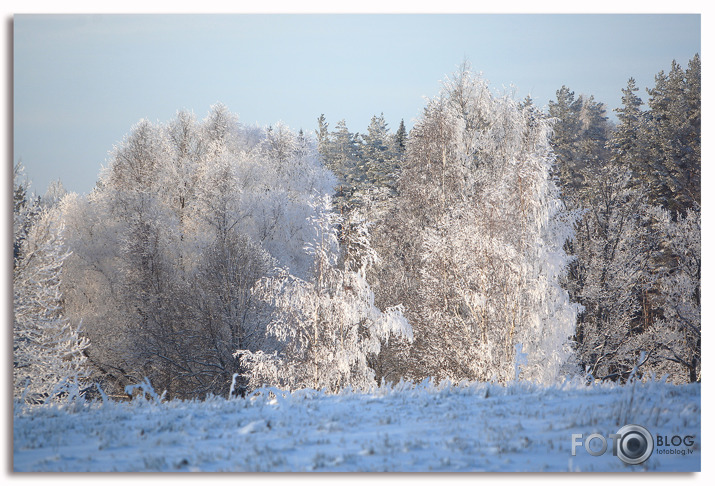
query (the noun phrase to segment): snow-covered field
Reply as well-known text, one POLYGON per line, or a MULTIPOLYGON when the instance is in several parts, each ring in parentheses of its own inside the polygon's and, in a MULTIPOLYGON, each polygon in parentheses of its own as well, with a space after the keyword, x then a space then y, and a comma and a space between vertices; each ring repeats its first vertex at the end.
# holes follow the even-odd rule
MULTIPOLYGON (((504 387, 492 384, 451 385, 405 384, 367 394, 344 392, 334 396, 307 390, 290 394, 263 392, 246 399, 213 398, 203 402, 173 401, 158 403, 142 400, 74 405, 14 406, 14 471, 647 471, 699 471, 701 467, 701 385, 671 386, 658 381, 627 386, 566 384, 552 388, 520 383, 504 387), (668 447, 656 445, 651 457, 639 466, 628 466, 612 454, 610 440, 605 454, 593 457, 581 445, 572 456, 572 433, 583 433, 582 442, 591 434, 615 434, 625 423, 646 426, 655 440, 668 438, 668 447), (694 436, 693 446, 673 445, 677 437, 694 436)), ((590 449, 599 449, 599 439, 592 440, 590 449)))

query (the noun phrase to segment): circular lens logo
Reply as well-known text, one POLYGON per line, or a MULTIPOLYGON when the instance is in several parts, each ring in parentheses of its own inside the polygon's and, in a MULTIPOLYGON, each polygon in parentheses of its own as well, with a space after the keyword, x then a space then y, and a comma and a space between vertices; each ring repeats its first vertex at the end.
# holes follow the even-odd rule
POLYGON ((617 444, 617 456, 625 463, 635 465, 643 463, 651 456, 654 446, 653 438, 647 429, 638 425, 629 424, 621 428, 617 434, 621 436, 617 444))

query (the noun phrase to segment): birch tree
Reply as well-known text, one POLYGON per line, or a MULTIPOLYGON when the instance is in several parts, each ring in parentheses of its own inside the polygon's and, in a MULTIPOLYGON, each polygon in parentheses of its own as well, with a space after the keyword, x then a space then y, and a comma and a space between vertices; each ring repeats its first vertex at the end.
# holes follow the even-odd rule
POLYGON ((315 236, 305 247, 313 262, 311 279, 305 280, 285 272, 275 277, 264 279, 255 290, 277 310, 267 330, 285 344, 280 354, 253 353, 248 350, 237 350, 237 354, 250 370, 249 375, 253 387, 269 384, 291 389, 304 388, 327 389, 334 392, 347 386, 359 389, 368 389, 376 385, 374 370, 369 365, 369 358, 378 354, 382 343, 393 334, 411 339, 411 328, 403 316, 401 307, 397 306, 381 311, 374 305, 374 296, 365 278, 365 270, 378 257, 369 245, 369 235, 364 225, 348 246, 357 253, 352 265, 340 266, 337 226, 341 216, 331 211, 332 203, 329 195, 314 199, 317 214, 310 220, 315 236))
POLYGON ((432 376, 440 378, 507 381, 514 378, 515 347, 520 344, 530 359, 520 378, 550 383, 559 375, 570 354, 569 337, 573 334, 577 309, 559 282, 569 260, 562 247, 572 232, 572 219, 560 202, 558 190, 550 176, 554 160, 548 141, 552 122, 521 106, 509 96, 494 97, 483 77, 473 74, 467 65, 446 81, 440 95, 428 102, 423 114, 411 132, 393 215, 386 220, 390 240, 381 242, 381 247, 391 252, 389 267, 381 272, 380 292, 406 303, 408 319, 413 323, 415 340, 404 367, 413 378, 432 376))

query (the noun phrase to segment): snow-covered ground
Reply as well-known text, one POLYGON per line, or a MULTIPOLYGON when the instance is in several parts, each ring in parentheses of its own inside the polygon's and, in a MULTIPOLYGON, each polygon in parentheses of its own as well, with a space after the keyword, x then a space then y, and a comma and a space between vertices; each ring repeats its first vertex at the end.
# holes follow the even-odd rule
MULTIPOLYGON (((14 406, 14 471, 644 471, 699 471, 701 467, 701 385, 671 386, 658 381, 627 386, 566 384, 551 388, 521 383, 504 387, 492 384, 451 385, 405 384, 367 394, 344 392, 335 396, 308 390, 288 394, 264 391, 248 399, 156 402, 143 400, 75 405, 14 406), (605 454, 593 457, 580 445, 572 456, 572 433, 580 433, 583 441, 591 434, 615 434, 624 424, 638 424, 648 429, 655 440, 668 438, 668 446, 656 446, 651 457, 641 465, 629 467, 611 453, 611 439, 605 454), (677 437, 694 436, 693 446, 672 446, 677 437)), ((598 438, 590 443, 591 449, 599 449, 598 438)))

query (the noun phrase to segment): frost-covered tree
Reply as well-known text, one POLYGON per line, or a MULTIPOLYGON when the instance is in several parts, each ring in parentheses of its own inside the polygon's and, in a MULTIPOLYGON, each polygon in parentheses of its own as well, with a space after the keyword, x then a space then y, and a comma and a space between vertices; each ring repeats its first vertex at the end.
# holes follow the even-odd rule
POLYGON ((400 159, 404 155, 406 148, 408 134, 407 133, 403 119, 401 119, 400 124, 395 134, 395 139, 394 141, 395 145, 395 149, 400 159))
POLYGON ((551 138, 551 142, 556 158, 556 167, 563 198, 570 209, 578 207, 579 191, 583 187, 585 170, 602 165, 609 159, 606 143, 611 128, 605 115, 605 108, 603 104, 595 101, 593 96, 580 95, 576 97, 565 85, 556 92, 556 101, 550 101, 548 114, 556 120, 551 138))
POLYGON ((26 235, 18 244, 19 249, 13 273, 14 314, 13 325, 13 368, 14 398, 37 402, 56 399, 76 390, 86 375, 84 366, 85 358, 83 353, 88 345, 87 341, 64 315, 62 293, 60 288, 63 264, 69 254, 63 243, 63 226, 55 210, 41 210, 33 220, 26 235))
POLYGON ((23 164, 19 161, 14 165, 13 172, 13 261, 13 267, 17 266, 18 261, 20 254, 21 245, 26 238, 33 219, 35 218, 38 210, 38 205, 31 201, 28 192, 30 184, 26 177, 23 164))
POLYGON ((701 224, 699 212, 689 209, 683 214, 677 214, 674 220, 669 210, 660 208, 650 211, 655 221, 654 228, 659 232, 662 251, 669 257, 662 260, 665 265, 659 269, 658 289, 662 303, 662 315, 655 318, 653 325, 643 339, 643 347, 653 354, 652 364, 644 371, 655 371, 659 377, 668 374, 673 382, 681 383, 701 381, 701 267, 701 224))
POLYGON ((654 195, 651 199, 653 204, 667 207, 670 211, 684 213, 687 208, 699 209, 700 201, 701 168, 700 131, 701 122, 700 107, 700 58, 696 54, 685 71, 674 61, 668 74, 662 71, 655 76, 655 86, 647 91, 649 95, 649 108, 643 134, 646 141, 647 151, 645 162, 648 169, 648 176, 652 181, 654 195))
POLYGON ((393 334, 411 339, 411 328, 403 316, 400 305, 381 312, 374 304, 374 297, 365 277, 365 269, 376 260, 377 256, 370 246, 367 228, 363 223, 347 246, 357 254, 350 264, 340 266, 337 226, 342 218, 331 210, 331 197, 326 195, 315 200, 316 215, 311 220, 315 235, 305 248, 313 259, 312 276, 307 280, 291 275, 287 272, 261 281, 255 291, 275 308, 275 316, 267 330, 285 344, 280 353, 269 354, 239 349, 236 354, 248 368, 252 386, 274 385, 291 389, 304 388, 326 389, 336 391, 347 386, 359 389, 368 389, 376 385, 375 374, 368 361, 370 357, 378 354, 382 343, 393 334))
POLYGON ((637 361, 639 372, 647 376, 651 372, 678 382, 699 380, 700 345, 699 282, 699 237, 700 148, 699 59, 696 55, 685 72, 674 62, 668 75, 662 72, 656 77, 656 87, 649 91, 649 109, 644 110, 632 77, 623 91, 623 106, 615 110, 620 123, 613 131, 607 144, 612 160, 603 168, 584 171, 587 179, 578 192, 578 202, 586 212, 578 225, 576 238, 568 244, 578 258, 571 268, 567 285, 573 298, 584 306, 577 335, 580 365, 598 379, 622 380, 631 374, 637 361), (639 358, 642 352, 646 353, 644 363, 639 358))
POLYGON ((380 229, 389 233, 388 239, 379 245, 388 252, 388 266, 380 272, 381 302, 402 298, 415 331, 415 341, 405 366, 411 377, 435 376, 439 378, 506 381, 514 378, 515 345, 522 344, 530 359, 520 375, 524 379, 548 382, 556 377, 569 356, 568 339, 573 332, 577 311, 559 281, 568 261, 562 245, 571 232, 571 220, 559 199, 558 190, 550 176, 554 159, 547 139, 552 122, 533 113, 508 97, 493 97, 485 80, 465 67, 446 82, 440 96, 430 101, 411 132, 395 205, 396 209, 380 229))
POLYGON ((330 158, 329 133, 329 124, 328 124, 324 114, 321 114, 317 121, 318 121, 318 127, 315 131, 315 135, 317 140, 318 152, 325 162, 330 158))
POLYGON ((674 213, 678 212, 682 214, 689 208, 698 209, 700 204, 701 169, 700 132, 701 119, 700 98, 700 58, 696 53, 685 71, 674 61, 668 74, 662 71, 656 75, 654 88, 646 90, 649 96, 647 109, 641 109, 643 103, 636 93, 638 89, 633 78, 629 79, 627 86, 623 91, 623 106, 615 110, 620 122, 608 142, 614 161, 627 167, 634 174, 634 181, 649 186, 649 200, 652 205, 665 207, 674 213))
POLYGON ((74 319, 84 321, 89 338, 93 345, 88 357, 98 369, 116 371, 120 373, 118 387, 150 377, 158 388, 167 390, 171 397, 176 393, 172 376, 185 329, 180 295, 184 289, 181 273, 185 247, 182 238, 182 199, 183 183, 169 184, 173 172, 182 172, 174 157, 170 156, 171 143, 160 127, 142 119, 114 149, 109 166, 101 176, 99 188, 86 199, 76 198, 67 209, 68 226, 74 229, 68 243, 74 253, 68 262, 69 271, 76 272, 66 293, 74 319), (95 280, 94 270, 99 270, 106 281, 104 288, 95 280))
POLYGON ((335 173, 338 179, 338 183, 347 186, 348 190, 359 185, 362 181, 361 174, 357 166, 361 152, 361 140, 359 134, 350 132, 344 119, 337 122, 334 130, 330 133, 329 140, 329 157, 325 162, 328 167, 335 173))
POLYGON ((633 77, 629 79, 626 88, 622 89, 622 106, 614 109, 620 123, 615 127, 606 145, 611 149, 613 159, 616 163, 621 164, 630 169, 639 179, 644 180, 642 176, 644 151, 643 133, 644 115, 641 109, 643 102, 637 94, 638 88, 633 77))
POLYGON ((681 384, 700 380, 701 345, 700 308, 700 222, 698 213, 691 210, 673 220, 669 210, 646 205, 647 197, 641 187, 629 187, 626 179, 617 177, 618 172, 612 172, 608 190, 614 196, 611 200, 603 198, 597 208, 586 214, 580 224, 590 228, 576 246, 578 259, 572 270, 577 277, 574 281, 584 283, 574 298, 584 305, 585 310, 580 319, 577 336, 579 360, 589 375, 596 379, 623 381, 631 375, 637 362, 639 376, 668 377, 669 381, 681 384))
POLYGON ((85 197, 69 196, 63 212, 68 229, 68 244, 73 252, 67 261, 68 277, 64 283, 68 314, 74 322, 82 321, 92 344, 88 357, 97 375, 109 389, 119 392, 127 385, 149 378, 157 389, 167 390, 169 396, 201 397, 208 393, 227 393, 233 374, 244 372, 233 353, 237 348, 274 350, 273 342, 265 337, 266 307, 255 298, 250 289, 277 264, 302 277, 310 273, 311 261, 302 249, 311 234, 307 219, 314 211, 308 201, 310 193, 328 193, 335 183, 331 174, 320 165, 314 144, 309 139, 301 139, 281 123, 270 129, 243 126, 224 105, 215 105, 204 120, 197 120, 192 113, 182 112, 166 124, 138 123, 110 155, 110 162, 93 192, 85 197))
POLYGON ((60 179, 50 182, 46 191, 44 195, 39 199, 40 203, 43 208, 48 208, 58 205, 67 192, 62 183, 60 179))
POLYGON ((364 170, 368 185, 372 188, 385 188, 390 190, 394 189, 397 173, 397 160, 398 154, 394 145, 394 138, 389 132, 388 125, 383 114, 379 116, 373 116, 366 133, 363 137, 363 161, 360 167, 364 170))
POLYGON ((391 134, 383 114, 372 117, 366 133, 353 133, 348 130, 344 120, 338 122, 334 131, 329 132, 324 116, 319 117, 317 133, 319 142, 319 152, 325 165, 333 171, 337 179, 334 200, 336 210, 345 216, 357 209, 363 210, 365 204, 383 201, 390 197, 394 196, 399 163, 404 153, 404 145, 407 137, 403 122, 400 131, 397 135, 391 134))
POLYGON ((652 306, 654 280, 653 261, 658 241, 649 228, 647 194, 642 186, 634 185, 629 171, 621 166, 609 164, 602 168, 594 168, 585 172, 585 189, 581 190, 583 213, 577 225, 576 234, 570 246, 576 258, 570 266, 568 285, 572 298, 584 307, 578 322, 576 337, 578 359, 586 371, 595 378, 620 380, 628 377, 642 350, 635 336, 644 332, 653 321, 652 306))

